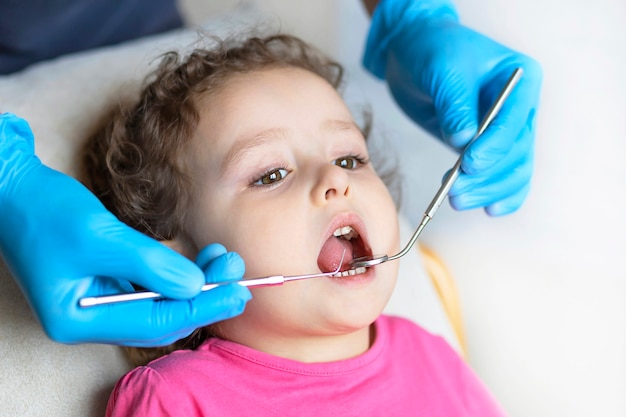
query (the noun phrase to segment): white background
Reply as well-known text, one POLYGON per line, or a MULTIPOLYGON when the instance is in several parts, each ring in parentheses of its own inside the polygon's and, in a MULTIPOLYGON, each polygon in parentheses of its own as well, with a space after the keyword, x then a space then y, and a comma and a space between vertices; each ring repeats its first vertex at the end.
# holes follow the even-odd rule
MULTIPOLYGON (((537 126, 535 170, 532 191, 524 207, 514 215, 493 219, 478 211, 456 213, 445 204, 425 232, 422 241, 436 250, 449 266, 459 286, 469 346, 470 362, 512 417, 587 416, 626 417, 626 196, 626 141, 624 124, 626 113, 626 3, 622 0, 527 0, 523 1, 457 0, 457 4, 463 23, 537 59, 544 69, 544 85, 537 126)), ((453 163, 456 157, 404 119, 394 107, 381 85, 357 69, 368 21, 358 0, 303 2, 262 1, 259 7, 272 11, 284 28, 326 49, 349 68, 353 82, 366 87, 365 95, 374 105, 377 127, 400 152, 400 164, 405 177, 403 210, 413 222, 417 222, 445 172, 453 163)), ((198 22, 216 7, 190 0, 181 2, 182 10, 198 22)))

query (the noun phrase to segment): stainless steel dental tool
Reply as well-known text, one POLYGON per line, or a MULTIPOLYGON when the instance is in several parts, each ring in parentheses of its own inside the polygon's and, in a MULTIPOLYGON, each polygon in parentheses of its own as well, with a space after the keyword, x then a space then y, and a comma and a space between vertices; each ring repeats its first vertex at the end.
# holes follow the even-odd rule
MULTIPOLYGON (((463 151, 427 208, 419 225, 406 246, 398 253, 392 256, 384 255, 376 255, 356 258, 352 260, 351 265, 353 268, 362 267, 371 267, 389 261, 395 260, 407 254, 415 243, 428 222, 432 219, 444 200, 453 184, 460 174, 464 151, 463 151)), ((485 130, 498 113, 507 98, 523 74, 522 68, 516 68, 492 106, 487 113, 474 136, 464 149, 467 149, 485 130)))
MULTIPOLYGON (((286 282, 307 279, 325 277, 330 277, 339 273, 345 256, 345 248, 336 269, 331 272, 289 276, 279 275, 269 276, 257 278, 252 278, 208 284, 204 285, 201 289, 202 292, 211 290, 223 285, 234 283, 247 287, 256 287, 281 285, 286 282)), ((164 298, 161 294, 148 291, 141 291, 131 293, 92 297, 86 297, 79 300, 79 307, 89 307, 106 304, 149 299, 160 299, 164 298)))

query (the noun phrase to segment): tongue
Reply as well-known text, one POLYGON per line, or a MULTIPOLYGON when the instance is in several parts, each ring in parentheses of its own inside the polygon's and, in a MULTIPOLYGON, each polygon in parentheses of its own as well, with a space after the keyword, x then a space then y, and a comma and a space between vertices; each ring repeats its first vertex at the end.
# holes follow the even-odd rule
POLYGON ((349 241, 331 236, 324 244, 319 254, 317 262, 318 266, 322 272, 331 272, 337 269, 345 249, 345 253, 343 261, 343 265, 348 265, 353 258, 352 245, 349 241))

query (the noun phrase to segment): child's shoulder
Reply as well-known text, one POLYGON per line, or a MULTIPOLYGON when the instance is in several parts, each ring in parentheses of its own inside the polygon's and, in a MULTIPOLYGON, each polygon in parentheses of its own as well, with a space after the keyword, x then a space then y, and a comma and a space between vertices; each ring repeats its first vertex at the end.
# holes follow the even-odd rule
POLYGON ((189 350, 178 350, 153 360, 146 365, 138 366, 127 373, 122 380, 130 381, 141 381, 142 385, 148 381, 157 381, 161 382, 166 381, 175 385, 178 380, 184 380, 189 373, 188 369, 198 369, 193 366, 198 359, 197 351, 189 350))
POLYGON ((413 321, 403 317, 392 315, 382 314, 376 322, 377 328, 384 329, 394 334, 403 334, 406 332, 414 336, 426 339, 441 340, 441 337, 432 333, 413 321))
POLYGON ((168 411, 167 415, 204 415, 198 413, 198 404, 204 406, 219 397, 219 385, 210 383, 212 375, 221 373, 214 370, 210 363, 215 363, 206 358, 205 353, 199 350, 179 350, 154 360, 146 365, 135 368, 123 376, 117 383, 109 399, 106 416, 154 415, 164 415, 164 410, 168 411))
POLYGON ((153 360, 143 367, 164 375, 171 375, 179 373, 181 369, 199 369, 194 366, 207 362, 212 362, 211 357, 214 353, 210 347, 212 344, 213 338, 208 339, 195 349, 185 349, 177 350, 153 360))
POLYGON ((376 322, 377 332, 381 333, 390 340, 391 344, 396 347, 404 346, 408 349, 414 350, 419 349, 435 355, 456 355, 454 350, 443 337, 435 334, 427 330, 418 324, 408 319, 402 317, 389 315, 382 315, 376 322))

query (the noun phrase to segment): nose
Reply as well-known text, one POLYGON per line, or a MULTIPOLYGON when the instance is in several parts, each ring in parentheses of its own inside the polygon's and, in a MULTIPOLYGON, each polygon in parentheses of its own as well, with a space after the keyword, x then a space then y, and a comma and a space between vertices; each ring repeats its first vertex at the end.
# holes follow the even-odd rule
POLYGON ((336 198, 349 197, 351 190, 349 180, 348 171, 345 169, 332 164, 325 164, 324 166, 320 167, 317 180, 312 191, 312 196, 313 200, 316 204, 323 205, 336 198))

